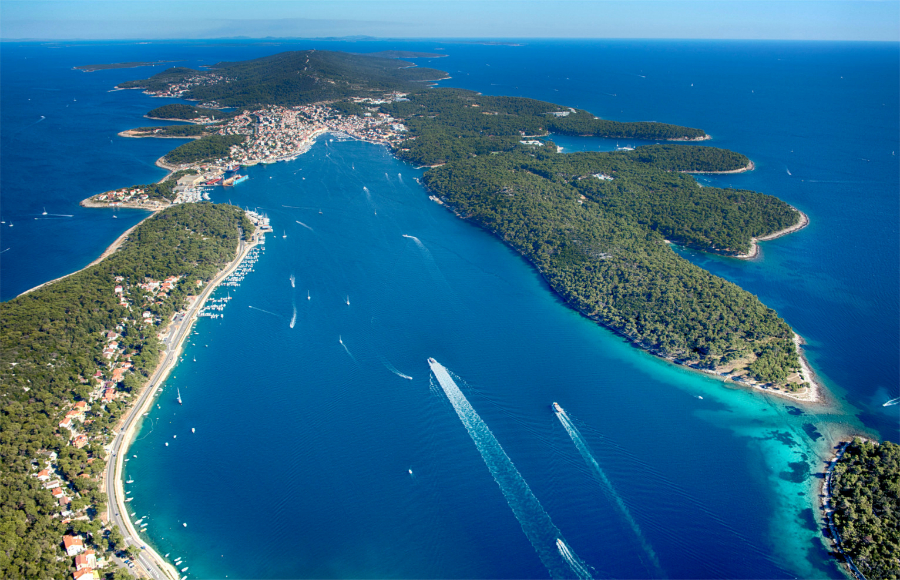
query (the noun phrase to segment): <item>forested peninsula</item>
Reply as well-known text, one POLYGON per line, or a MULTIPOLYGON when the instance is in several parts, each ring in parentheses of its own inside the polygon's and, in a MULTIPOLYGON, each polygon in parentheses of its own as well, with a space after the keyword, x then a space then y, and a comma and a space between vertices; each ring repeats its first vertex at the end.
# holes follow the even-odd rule
POLYGON ((900 446, 890 442, 876 443, 856 439, 847 445, 833 469, 831 480, 830 498, 834 511, 832 518, 839 534, 841 548, 867 580, 886 580, 900 578, 900 464, 900 446))
MULTIPOLYGON (((607 153, 560 153, 551 140, 553 134, 672 141, 702 141, 710 138, 700 129, 654 122, 621 122, 602 119, 585 110, 525 98, 488 96, 465 90, 433 87, 421 81, 442 78, 446 74, 393 59, 311 50, 285 53, 244 62, 219 63, 204 71, 176 68, 119 86, 144 88, 149 93, 201 101, 205 111, 186 105, 173 112, 191 121, 215 107, 236 107, 228 114, 258 117, 257 125, 242 125, 243 132, 267 129, 261 108, 325 104, 339 120, 383 117, 401 132, 385 142, 399 158, 428 168, 422 181, 435 196, 458 215, 494 233, 535 266, 551 286, 569 305, 657 356, 749 386, 816 398, 800 360, 796 337, 787 323, 750 293, 689 263, 672 250, 671 243, 728 256, 745 256, 757 239, 801 224, 801 212, 772 196, 750 191, 700 186, 688 173, 742 171, 753 166, 742 153, 695 145, 660 144, 607 153)), ((219 127, 221 144, 209 135, 170 152, 166 160, 194 161, 226 154, 240 137, 227 134, 228 120, 203 125, 208 133, 219 127)))
POLYGON ((62 551, 63 535, 81 536, 84 548, 94 548, 99 559, 105 552, 125 549, 119 530, 105 528, 102 518, 107 499, 100 481, 108 459, 104 446, 112 439, 114 427, 125 414, 130 401, 160 360, 161 343, 158 336, 176 311, 182 310, 189 296, 234 258, 241 235, 250 236, 255 229, 242 210, 233 206, 204 203, 174 206, 142 222, 114 254, 93 266, 0 305, 0 393, 4 399, 0 416, 0 482, 3 490, 0 501, 0 575, 4 578, 71 578, 73 560, 62 551), (167 279, 164 292, 158 284, 167 279))

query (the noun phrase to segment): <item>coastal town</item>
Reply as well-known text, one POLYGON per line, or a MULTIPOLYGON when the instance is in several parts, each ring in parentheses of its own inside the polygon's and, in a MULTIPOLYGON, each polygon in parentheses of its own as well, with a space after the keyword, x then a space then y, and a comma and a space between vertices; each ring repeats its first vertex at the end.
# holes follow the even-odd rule
MULTIPOLYGON (((64 442, 58 449, 42 449, 31 460, 32 476, 39 486, 50 492, 56 505, 54 517, 65 531, 58 539, 63 549, 72 560, 72 579, 77 580, 99 579, 127 568, 141 576, 147 571, 136 566, 145 554, 145 547, 137 536, 124 534, 116 524, 122 515, 111 495, 102 492, 109 488, 110 464, 116 460, 115 451, 119 435, 140 394, 146 394, 144 375, 138 371, 154 361, 157 354, 176 352, 192 321, 190 315, 209 316, 209 310, 222 310, 217 302, 203 310, 201 304, 208 296, 215 284, 179 275, 171 275, 157 279, 146 277, 134 281, 124 276, 115 276, 108 293, 126 315, 119 317, 114 325, 96 332, 97 370, 90 375, 80 377, 82 388, 78 390, 78 400, 60 410, 57 433, 64 442)), ((232 286, 249 272, 258 255, 258 243, 271 228, 265 216, 247 211, 246 215, 256 228, 254 240, 233 263, 230 274, 224 273, 216 280, 232 286)), ((127 506, 130 498, 128 490, 121 505, 127 506)), ((149 400, 157 389, 151 384, 149 400)), ((146 532, 146 521, 139 529, 146 532)))
MULTIPOLYGON (((116 326, 97 333, 102 365, 93 375, 81 380, 89 389, 83 398, 67 409, 58 424, 59 431, 67 442, 60 453, 48 450, 33 460, 33 475, 43 488, 49 490, 58 504, 57 519, 70 530, 59 539, 67 555, 74 558, 73 580, 87 580, 99 578, 118 562, 134 569, 133 559, 140 549, 133 545, 127 545, 121 533, 110 525, 110 519, 105 507, 106 497, 102 493, 106 463, 109 459, 115 427, 124 417, 128 408, 141 386, 141 380, 135 375, 132 359, 139 351, 135 348, 137 337, 148 331, 153 333, 156 341, 165 342, 178 313, 164 321, 157 308, 170 300, 176 288, 189 291, 204 286, 201 280, 186 281, 179 276, 170 276, 162 280, 147 279, 140 284, 128 285, 123 276, 115 277, 116 285, 109 290, 123 308, 133 315, 122 318, 116 326), (103 557, 107 546, 113 551, 110 559, 103 557)), ((197 298, 189 294, 185 301, 190 306, 197 298)))
MULTIPOLYGON (((248 178, 239 173, 242 167, 293 160, 308 150, 320 135, 330 133, 341 139, 356 139, 392 147, 406 138, 407 128, 402 122, 378 110, 378 105, 407 99, 405 93, 391 92, 380 98, 353 98, 353 102, 363 109, 362 115, 346 114, 326 103, 319 103, 294 107, 274 106, 262 107, 243 112, 219 124, 204 116, 193 121, 206 126, 210 134, 226 136, 246 136, 244 142, 231 147, 227 157, 193 163, 169 164, 164 156, 156 163, 171 171, 160 183, 177 176, 170 196, 154 194, 146 187, 134 186, 103 192, 84 201, 83 205, 94 207, 123 207, 156 210, 175 204, 194 203, 209 199, 209 188, 236 186, 248 178)), ((176 96, 193 85, 187 83, 184 87, 168 89, 158 93, 150 92, 155 96, 176 96)))

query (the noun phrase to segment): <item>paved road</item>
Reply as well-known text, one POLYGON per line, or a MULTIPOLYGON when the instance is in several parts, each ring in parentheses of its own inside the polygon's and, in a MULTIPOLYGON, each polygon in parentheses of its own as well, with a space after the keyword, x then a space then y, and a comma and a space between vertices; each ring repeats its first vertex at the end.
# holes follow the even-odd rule
MULTIPOLYGON (((248 246, 244 241, 240 241, 238 256, 201 294, 181 319, 168 342, 165 358, 151 377, 147 388, 145 388, 115 437, 111 447, 111 457, 107 465, 106 482, 109 521, 120 529, 125 539, 125 545, 146 546, 126 519, 128 504, 124 503, 124 490, 116 485, 123 462, 121 456, 127 433, 136 420, 141 416, 145 403, 154 396, 159 380, 177 355, 177 350, 171 347, 180 343, 185 334, 191 327, 191 321, 206 298, 215 287, 243 258, 248 246)), ((164 563, 151 556, 143 549, 136 563, 143 575, 159 580, 178 580, 164 567, 164 563)))

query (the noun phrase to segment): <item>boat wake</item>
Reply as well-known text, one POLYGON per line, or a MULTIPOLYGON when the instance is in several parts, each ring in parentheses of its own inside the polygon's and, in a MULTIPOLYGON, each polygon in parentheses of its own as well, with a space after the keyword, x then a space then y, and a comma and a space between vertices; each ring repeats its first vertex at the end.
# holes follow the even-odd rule
POLYGON ((394 374, 402 378, 409 380, 413 380, 414 378, 401 372, 397 369, 389 362, 385 359, 382 358, 382 362, 387 369, 394 374))
POLYGON ((249 308, 252 309, 271 315, 277 317, 282 318, 284 317, 280 315, 276 313, 275 313, 255 307, 251 305, 250 304, 249 308))
POLYGON ((350 358, 354 360, 354 362, 358 362, 356 359, 349 350, 342 340, 342 338, 339 334, 339 342, 343 348, 350 358))
POLYGON ((298 224, 310 230, 311 231, 315 231, 311 227, 302 222, 295 220, 297 224, 298 224))
POLYGON ((563 559, 567 562, 577 578, 586 580, 592 578, 592 577, 585 564, 573 554, 568 546, 561 538, 557 538, 556 542, 557 548, 563 559))
POLYGON ((612 484, 591 453, 584 438, 561 406, 554 402, 552 406, 557 417, 560 421, 588 466, 594 473, 606 492, 611 496, 625 519, 636 536, 647 556, 656 570, 658 577, 666 577, 659 563, 657 555, 647 541, 623 500, 613 488, 612 484))
POLYGON ((900 397, 898 397, 888 401, 883 404, 883 407, 893 406, 898 404, 899 402, 900 404, 900 397))
POLYGON ((451 377, 447 369, 430 357, 429 366, 476 446, 528 539, 553 578, 570 578, 574 575, 579 578, 591 578, 586 566, 568 547, 562 539, 561 532, 553 523, 525 481, 488 427, 479 416, 451 377), (560 545, 565 547, 564 555, 560 545))
POLYGON ((295 304, 293 307, 293 313, 289 326, 289 328, 293 329, 295 325, 297 317, 297 309, 295 304))
POLYGON ((289 279, 292 287, 293 289, 295 286, 295 282, 296 280, 294 274, 291 274, 289 279))

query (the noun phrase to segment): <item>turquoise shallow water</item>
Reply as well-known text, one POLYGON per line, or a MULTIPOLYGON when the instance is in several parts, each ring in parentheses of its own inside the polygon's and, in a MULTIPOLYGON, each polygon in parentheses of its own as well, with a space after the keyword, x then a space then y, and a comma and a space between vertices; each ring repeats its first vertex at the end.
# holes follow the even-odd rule
MULTIPOLYGON (((238 289, 218 289, 233 296, 221 320, 202 319, 133 448, 126 471, 137 517, 149 516, 147 541, 164 553, 182 557, 191 577, 545 577, 549 575, 474 443, 427 366, 428 356, 444 364, 574 553, 599 577, 840 577, 821 545, 807 493, 836 436, 859 429, 897 440, 897 409, 879 406, 898 392, 897 159, 897 45, 770 43, 543 42, 517 47, 421 43, 399 44, 400 49, 446 48, 450 56, 430 64, 451 71, 451 84, 487 92, 524 95, 584 107, 607 118, 667 121, 702 127, 716 138, 709 144, 734 148, 757 162, 755 173, 700 180, 774 193, 811 215, 813 225, 797 234, 764 244, 761 260, 743 262, 687 253, 682 255, 760 295, 809 341, 807 355, 835 398, 833 405, 802 410, 778 400, 734 389, 647 356, 563 306, 531 268, 495 239, 432 203, 414 179, 421 174, 374 145, 323 139, 297 161, 250 169, 250 180, 213 199, 262 208, 276 226, 254 271, 238 289), (550 407, 555 400, 566 410, 605 477, 589 466, 550 407), (179 387, 185 405, 173 401, 179 387)), ((29 47, 4 50, 4 120, 31 110, 12 106, 7 81, 17 56, 39 57, 62 87, 77 86, 88 95, 76 97, 114 111, 119 127, 100 125, 82 132, 99 143, 125 127, 143 124, 139 114, 162 102, 130 92, 101 93, 101 87, 147 70, 68 75, 70 64, 161 58, 183 53, 202 63, 267 54, 287 47, 207 45, 29 47)), ((72 237, 20 233, 23 262, 0 261, 4 287, 28 288, 76 261, 59 249, 69 244, 88 262, 127 224, 80 228, 72 237), (48 261, 27 258, 40 236, 48 261)), ((25 148, 12 164, 3 131, 3 216, 37 211, 62 188, 46 184, 25 148)), ((69 174, 66 204, 110 178, 89 149, 77 156, 74 142, 66 161, 84 172, 69 174)), ((128 151, 153 175, 152 160, 175 143, 118 139, 116 151, 128 151)), ((566 150, 615 148, 615 142, 559 137, 566 150)), ((385 42, 322 46, 357 51, 386 49, 385 42)))

